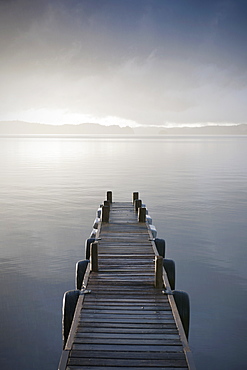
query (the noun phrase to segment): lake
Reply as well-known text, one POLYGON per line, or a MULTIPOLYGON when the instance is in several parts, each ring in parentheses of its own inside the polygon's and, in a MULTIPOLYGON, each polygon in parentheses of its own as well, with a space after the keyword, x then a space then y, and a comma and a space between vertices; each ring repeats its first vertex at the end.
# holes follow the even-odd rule
POLYGON ((247 298, 247 226, 247 137, 239 137, 52 137, 38 137, 0 138, 0 166, 1 180, 0 189, 1 215, 0 292, 1 296, 0 313, 0 368, 6 370, 56 370, 62 349, 61 332, 61 311, 63 294, 67 290, 74 289, 74 274, 76 261, 84 258, 84 241, 89 237, 97 208, 105 198, 106 191, 113 190, 113 200, 131 201, 132 191, 139 191, 140 197, 147 206, 160 238, 165 238, 167 245, 166 257, 174 260, 176 264, 176 289, 185 291, 190 295, 191 311, 191 320, 189 341, 198 370, 238 370, 246 367, 247 320, 246 316, 247 298))

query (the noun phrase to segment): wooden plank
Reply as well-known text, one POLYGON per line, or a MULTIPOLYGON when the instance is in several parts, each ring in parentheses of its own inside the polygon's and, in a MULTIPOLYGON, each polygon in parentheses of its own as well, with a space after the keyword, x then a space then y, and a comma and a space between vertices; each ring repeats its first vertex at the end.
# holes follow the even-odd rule
POLYGON ((154 311, 153 312, 157 310, 162 311, 169 311, 170 313, 170 309, 169 305, 163 306, 165 305, 159 304, 161 305, 148 305, 150 306, 144 305, 146 306, 138 305, 133 305, 125 304, 119 305, 115 302, 111 302, 111 304, 99 305, 93 305, 89 303, 84 303, 83 308, 85 310, 103 310, 107 308, 111 313, 111 310, 122 310, 127 308, 129 313, 129 311, 145 310, 145 312, 152 311, 154 311))
POLYGON ((106 277, 119 276, 125 276, 130 278, 133 276, 140 276, 142 277, 147 276, 154 275, 154 270, 151 265, 146 265, 142 266, 137 272, 132 265, 132 268, 127 265, 123 265, 118 268, 119 269, 113 268, 104 268, 103 270, 102 265, 100 272, 101 272, 100 276, 94 278, 98 279, 102 277, 106 277))
POLYGON ((130 352, 126 354, 126 352, 120 351, 116 352, 110 351, 86 351, 88 352, 72 350, 70 355, 73 358, 79 357, 82 358, 88 357, 91 358, 93 357, 98 358, 108 358, 117 359, 121 358, 136 359, 155 359, 159 360, 161 359, 166 360, 164 359, 171 360, 176 360, 176 359, 180 360, 184 359, 184 357, 183 353, 151 352, 135 352, 130 352))
MULTIPOLYGON (((121 256, 123 257, 127 255, 133 254, 133 250, 130 248, 126 247, 124 250, 113 248, 106 248, 103 252, 100 248, 98 256, 106 257, 104 256, 107 255, 111 255, 111 258, 114 258, 115 255, 121 256)), ((152 250, 148 251, 143 250, 143 248, 137 248, 139 249, 135 249, 134 252, 136 256, 142 256, 146 259, 147 256, 151 257, 150 258, 150 262, 153 255, 152 250)))
POLYGON ((143 251, 139 253, 136 252, 131 254, 129 251, 125 251, 127 252, 121 252, 121 254, 117 253, 105 253, 101 254, 101 252, 99 252, 99 256, 101 256, 103 261, 107 258, 114 259, 115 259, 119 262, 121 261, 122 263, 131 262, 129 261, 126 260, 130 259, 132 263, 135 263, 138 269, 138 260, 147 262, 147 257, 149 257, 151 261, 151 259, 153 255, 150 253, 151 254, 147 254, 144 252, 143 251))
POLYGON ((183 346, 181 345, 166 345, 168 346, 162 345, 134 345, 136 346, 125 344, 96 344, 98 345, 90 344, 78 343, 74 343, 73 348, 74 350, 87 351, 97 350, 98 351, 114 351, 135 352, 168 352, 166 353, 172 352, 183 353, 183 346))
POLYGON ((130 334, 129 333, 128 337, 122 338, 120 335, 120 338, 110 338, 106 337, 106 338, 97 337, 91 336, 93 337, 84 337, 84 335, 80 333, 77 333, 74 339, 74 343, 87 344, 94 344, 99 345, 97 344, 112 345, 130 345, 137 346, 136 351, 140 345, 157 346, 162 346, 160 345, 168 346, 177 345, 181 344, 180 340, 171 338, 172 339, 166 339, 168 338, 163 339, 157 338, 159 339, 154 339, 144 338, 140 335, 138 339, 132 339, 132 335, 130 334))
MULTIPOLYGON (((144 291, 140 288, 142 288, 146 285, 150 285, 152 284, 150 280, 145 280, 137 282, 132 284, 128 281, 128 287, 126 283, 127 282, 122 281, 121 283, 120 281, 114 285, 114 281, 108 284, 105 283, 103 287, 102 281, 94 281, 89 283, 88 286, 90 289, 94 289, 91 294, 101 294, 106 296, 108 294, 125 294, 140 297, 138 296, 153 295, 151 290, 144 291)), ((158 295, 159 292, 153 293, 157 295, 158 295)))
MULTIPOLYGON (((119 370, 120 368, 121 367, 109 366, 111 367, 103 366, 90 366, 90 368, 87 364, 86 366, 81 365, 77 366, 70 365, 66 367, 66 370, 81 370, 85 369, 90 370, 103 370, 101 369, 108 370, 119 370)), ((185 368, 187 369, 188 367, 166 367, 164 364, 163 369, 168 370, 175 370, 173 369, 180 370, 184 370, 185 368)), ((139 366, 135 367, 131 366, 132 367, 125 366, 127 367, 123 367, 123 370, 140 370, 140 368, 139 366)), ((145 367, 145 370, 157 370, 157 367, 145 367)))
MULTIPOLYGON (((152 331, 149 333, 144 333, 142 332, 140 337, 140 333, 137 332, 121 333, 118 331, 117 335, 114 331, 114 333, 108 332, 109 331, 102 333, 96 332, 85 332, 81 330, 77 330, 76 336, 79 337, 86 339, 86 338, 95 339, 117 339, 121 338, 122 339, 129 339, 131 336, 131 340, 140 340, 141 337, 141 341, 145 340, 172 340, 174 339, 179 340, 179 334, 170 333, 166 334, 164 329, 162 333, 155 333, 152 331)), ((162 343, 161 341, 160 344, 162 343)))
POLYGON ((116 254, 108 253, 102 253, 104 254, 98 253, 101 257, 101 261, 99 262, 106 262, 108 259, 109 263, 114 260, 118 263, 124 264, 128 263, 135 264, 137 269, 138 269, 139 264, 139 260, 141 263, 142 261, 146 263, 148 262, 152 262, 153 260, 153 255, 149 254, 150 255, 145 254, 145 252, 139 253, 131 253, 128 251, 124 252, 121 252, 121 254, 115 253, 116 254))
POLYGON ((137 215, 131 202, 113 202, 110 207, 110 214, 109 223, 100 223, 97 235, 98 241, 98 272, 91 272, 86 288, 92 292, 84 297, 83 305, 77 309, 77 327, 72 330, 74 340, 70 337, 71 347, 66 370, 88 369, 92 370, 103 369, 115 370, 122 367, 126 370, 144 368, 148 370, 160 368, 167 369, 184 369, 188 367, 183 347, 171 307, 170 297, 162 294, 162 286, 158 289, 154 289, 154 278, 155 274, 154 253, 155 248, 152 235, 146 223, 138 223, 137 215))
POLYGON ((112 271, 110 270, 106 271, 102 271, 101 274, 96 277, 96 275, 93 280, 96 281, 102 280, 113 279, 116 281, 119 279, 126 279, 131 280, 136 277, 140 279, 141 278, 143 279, 154 275, 152 270, 151 272, 144 270, 144 273, 141 271, 137 271, 132 272, 131 270, 131 274, 127 271, 126 273, 126 270, 121 271, 117 271, 117 273, 115 269, 112 271))
MULTIPOLYGON (((161 319, 155 318, 145 318, 147 317, 139 318, 112 318, 94 317, 96 316, 92 317, 83 316, 80 321, 81 322, 88 322, 92 323, 93 322, 96 324, 103 322, 112 323, 132 324, 137 324, 141 325, 146 324, 160 324, 161 319)), ((172 319, 168 319, 170 318, 164 319, 163 317, 162 322, 164 324, 171 324, 175 321, 172 319)))
MULTIPOLYGON (((137 278, 141 281, 149 279, 151 281, 153 281, 153 279, 150 279, 150 274, 149 272, 142 275, 134 272, 128 273, 128 272, 124 274, 122 270, 122 272, 118 274, 110 273, 112 272, 106 272, 93 277, 91 278, 89 283, 97 282, 98 281, 102 281, 102 284, 106 284, 110 285, 114 280, 117 281, 117 279, 114 279, 114 275, 117 276, 120 281, 124 278, 127 279, 130 284, 133 279, 132 280, 132 276, 137 278), (106 280, 109 279, 109 282, 106 280)), ((154 290, 153 287, 154 284, 149 285, 151 286, 147 286, 147 288, 154 290)), ((154 273, 153 276, 154 278, 154 273)), ((127 285, 126 288, 128 287, 127 285)))
POLYGON ((124 309, 114 310, 115 309, 109 310, 105 308, 103 309, 84 309, 83 308, 81 317, 87 315, 87 314, 96 317, 104 316, 104 318, 110 317, 135 318, 141 318, 139 317, 147 318, 154 317, 165 318, 169 317, 173 318, 172 312, 169 310, 152 310, 138 310, 140 311, 132 310, 122 310, 124 309))
MULTIPOLYGON (((66 370, 81 370, 85 369, 90 370, 103 370, 101 369, 108 370, 119 370, 120 368, 121 367, 109 366, 111 367, 103 366, 91 366, 89 367, 88 365, 84 366, 83 365, 75 366, 71 365, 66 367, 66 370)), ((187 369, 188 367, 166 367, 164 364, 163 369, 168 370, 175 370, 173 369, 180 370, 184 370, 185 368, 187 369)), ((123 370, 140 370, 140 368, 139 366, 135 367, 131 366, 132 367, 125 366, 127 367, 123 367, 123 370)), ((145 367, 145 370, 157 370, 157 367, 145 367)))
MULTIPOLYGON (((148 300, 152 296, 152 292, 148 291, 144 293, 142 290, 143 286, 139 285, 135 289, 131 290, 131 288, 126 288, 126 284, 118 285, 111 284, 107 286, 101 288, 99 283, 89 284, 87 288, 92 289, 91 292, 92 296, 97 297, 116 297, 117 295, 118 294, 123 296, 123 295, 127 298, 138 297, 136 298, 144 299, 148 300)), ((158 296, 158 292, 157 291, 156 296, 158 296)))
POLYGON ((140 289, 141 287, 145 287, 145 285, 151 285, 154 280, 149 278, 148 276, 146 277, 137 278, 139 277, 133 277, 133 279, 126 278, 124 277, 116 279, 112 278, 113 279, 103 279, 105 278, 95 279, 93 283, 92 281, 92 286, 97 284, 101 286, 104 290, 108 288, 109 289, 114 288, 114 286, 119 288, 122 287, 127 290, 126 284, 127 285, 128 283, 128 288, 135 285, 135 289, 140 289))
POLYGON ((68 362, 70 352, 67 350, 63 350, 59 363, 58 368, 58 370, 62 370, 65 369, 68 362))
POLYGON ((104 322, 106 321, 94 323, 93 321, 89 322, 91 321, 85 322, 87 321, 82 321, 78 323, 78 327, 84 327, 82 328, 88 327, 97 328, 115 328, 119 330, 119 328, 124 329, 126 328, 131 329, 136 329, 141 327, 143 330, 148 329, 153 329, 151 330, 155 331, 158 329, 162 330, 164 329, 169 331, 169 329, 171 330, 175 329, 177 330, 176 324, 173 322, 162 323, 158 322, 145 322, 140 326, 138 322, 104 322))
POLYGON ((169 308, 170 309, 168 302, 159 299, 158 295, 156 300, 155 298, 154 300, 152 296, 138 299, 136 297, 130 298, 122 299, 117 296, 116 299, 112 297, 109 297, 105 298, 99 295, 98 297, 93 296, 91 300, 84 300, 84 307, 91 306, 95 307, 95 303, 99 304, 100 307, 100 305, 109 307, 113 306, 122 307, 120 306, 126 307, 124 306, 131 307, 138 307, 138 306, 146 308, 151 307, 169 308))
MULTIPOLYGON (((103 288, 103 290, 101 289, 99 284, 92 284, 88 285, 88 289, 93 289, 92 294, 94 296, 98 298, 99 297, 110 297, 117 298, 117 294, 124 296, 128 298, 136 297, 141 299, 146 297, 146 301, 148 301, 151 296, 152 298, 152 292, 142 292, 142 288, 141 290, 140 287, 137 287, 134 292, 130 289, 127 289, 124 285, 120 286, 115 286, 113 285, 103 288)), ((158 296, 158 292, 157 291, 156 296, 158 296)))
POLYGON ((124 297, 120 294, 116 295, 116 297, 112 297, 97 295, 97 297, 93 293, 84 297, 84 304, 93 304, 99 302, 105 302, 105 304, 127 304, 125 305, 132 304, 141 304, 139 305, 148 304, 157 304, 162 305, 164 302, 164 305, 169 305, 167 296, 165 296, 158 294, 154 296, 150 296, 146 297, 145 295, 141 297, 134 296, 129 298, 125 296, 124 297), (90 295, 90 300, 89 298, 90 295))
MULTIPOLYGON (((123 327, 119 326, 117 329, 117 335, 122 334, 131 334, 136 335, 134 334, 143 335, 147 334, 150 335, 160 335, 163 337, 167 335, 175 335, 175 336, 179 335, 176 327, 172 328, 169 329, 168 327, 162 328, 161 329, 160 325, 155 328, 151 327, 145 329, 143 326, 141 328, 136 326, 132 327, 123 327)), ((108 327, 107 325, 103 326, 94 326, 90 325, 88 326, 84 325, 80 326, 80 324, 77 328, 77 332, 93 335, 94 333, 99 334, 101 333, 104 334, 116 333, 116 327, 108 327)))
POLYGON ((148 367, 153 366, 161 368, 164 368, 164 363, 170 367, 176 367, 176 365, 180 367, 186 366, 186 361, 183 359, 174 359, 176 360, 170 359, 141 359, 143 358, 135 359, 130 359, 126 358, 116 359, 117 358, 112 359, 98 358, 93 357, 91 358, 70 358, 68 364, 71 365, 95 366, 110 367, 115 366, 124 367, 128 366, 133 367, 140 367, 144 368, 148 367))

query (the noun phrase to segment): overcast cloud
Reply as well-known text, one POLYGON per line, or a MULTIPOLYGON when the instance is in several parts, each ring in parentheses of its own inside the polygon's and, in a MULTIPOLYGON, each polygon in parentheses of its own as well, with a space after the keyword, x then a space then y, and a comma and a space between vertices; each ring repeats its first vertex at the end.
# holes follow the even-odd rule
POLYGON ((0 0, 0 120, 11 120, 18 119, 50 123, 72 123, 91 122, 130 124, 153 124, 157 125, 206 122, 227 123, 237 123, 246 122, 247 110, 247 5, 245 1, 210 1, 204 2, 180 0, 94 0, 82 1, 64 0, 60 1, 0 0))

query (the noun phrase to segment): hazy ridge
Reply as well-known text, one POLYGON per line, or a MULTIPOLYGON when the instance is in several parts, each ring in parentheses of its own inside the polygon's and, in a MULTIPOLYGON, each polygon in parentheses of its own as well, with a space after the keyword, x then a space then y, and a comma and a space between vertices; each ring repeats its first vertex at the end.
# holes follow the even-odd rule
POLYGON ((11 121, 7 122, 0 122, 0 135, 26 135, 53 134, 69 135, 98 134, 134 134, 133 130, 129 127, 122 128, 117 125, 108 126, 104 126, 99 124, 89 123, 85 123, 77 125, 71 125, 67 124, 61 125, 51 125, 47 124, 33 123, 18 121, 11 121))
POLYGON ((210 126, 194 127, 170 128, 166 129, 162 129, 159 134, 166 135, 219 135, 247 135, 247 124, 238 124, 240 125, 224 126, 210 126))
POLYGON ((0 124, 0 135, 96 135, 100 134, 111 135, 154 135, 200 135, 247 135, 247 124, 243 124, 228 126, 213 126, 191 127, 175 127, 171 128, 152 126, 145 126, 134 128, 128 127, 121 127, 117 125, 105 126, 95 123, 86 123, 75 125, 66 124, 62 125, 54 125, 16 121, 2 121, 0 124))

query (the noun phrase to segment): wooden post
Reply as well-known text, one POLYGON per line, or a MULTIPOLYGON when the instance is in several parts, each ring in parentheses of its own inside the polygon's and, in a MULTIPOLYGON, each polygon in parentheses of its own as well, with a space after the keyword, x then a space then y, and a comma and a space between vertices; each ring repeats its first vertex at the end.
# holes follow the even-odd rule
POLYGON ((98 271, 98 242, 92 242, 90 246, 90 267, 91 271, 96 272, 98 271))
POLYGON ((155 288, 161 289, 163 286, 163 257, 161 256, 155 256, 155 288))
POLYGON ((138 221, 141 222, 146 222, 146 209, 145 207, 141 207, 139 208, 138 209, 138 221))
POLYGON ((112 191, 107 191, 107 201, 109 201, 109 203, 112 203, 112 191))
POLYGON ((107 200, 104 201, 104 206, 106 206, 110 207, 110 202, 107 200))
POLYGON ((137 213, 138 209, 139 208, 142 206, 142 201, 140 199, 136 199, 134 203, 135 210, 137 213))
POLYGON ((108 224, 109 220, 110 207, 105 205, 102 207, 102 222, 107 222, 108 224))
POLYGON ((139 193, 137 192, 133 192, 132 197, 132 201, 133 205, 136 199, 137 200, 139 197, 139 193))

